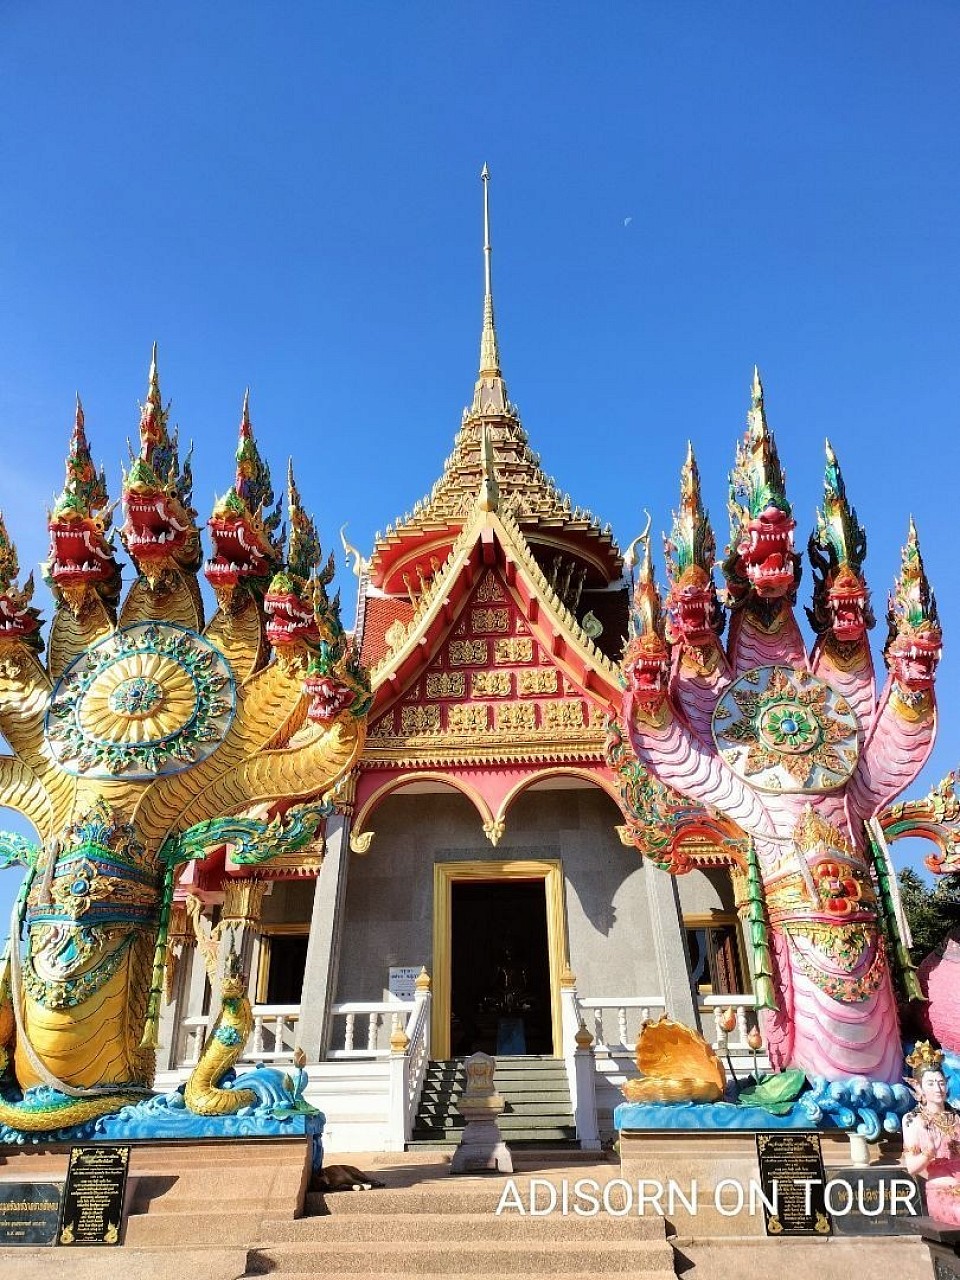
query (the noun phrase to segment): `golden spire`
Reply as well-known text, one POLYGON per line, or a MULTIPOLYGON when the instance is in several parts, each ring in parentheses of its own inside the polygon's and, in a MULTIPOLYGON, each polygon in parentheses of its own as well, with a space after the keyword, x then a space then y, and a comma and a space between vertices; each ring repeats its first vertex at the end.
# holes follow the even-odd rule
POLYGON ((495 325, 492 290, 492 250, 490 238, 489 197, 489 170, 485 163, 480 175, 483 187, 484 213, 484 263, 485 285, 483 325, 481 340, 479 377, 499 377, 501 373, 495 325))
POLYGON ((481 446, 482 479, 478 501, 481 511, 497 511, 499 504, 499 489, 496 477, 495 459, 492 441, 488 426, 484 423, 481 428, 482 435, 481 446))

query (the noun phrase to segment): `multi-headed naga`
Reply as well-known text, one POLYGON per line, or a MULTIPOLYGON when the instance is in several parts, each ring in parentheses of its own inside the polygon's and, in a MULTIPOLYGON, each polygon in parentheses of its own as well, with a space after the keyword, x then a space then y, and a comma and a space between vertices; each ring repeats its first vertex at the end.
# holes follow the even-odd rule
MULTIPOLYGON (((703 504, 692 450, 683 468, 681 501, 666 548, 669 589, 664 606, 654 580, 648 540, 636 588, 631 635, 624 656, 624 724, 637 759, 667 791, 658 795, 680 822, 712 826, 756 888, 750 916, 758 958, 756 983, 771 1061, 832 1079, 856 1075, 887 1082, 899 1079, 903 1064, 885 925, 895 908, 882 852, 881 815, 920 771, 931 751, 936 729, 934 674, 941 652, 941 632, 912 520, 888 614, 889 633, 883 653, 889 673, 878 697, 868 631, 874 622, 863 572, 866 540, 828 443, 823 503, 809 547, 814 573, 812 620, 817 639, 809 655, 793 612, 801 573, 792 514, 774 439, 767 423, 759 374, 755 374, 746 436, 738 449, 730 486, 731 539, 724 562, 727 604, 722 608, 713 580, 715 545, 703 504)), ((624 743, 615 737, 615 763, 621 766, 624 743)))
POLYGON ((206 628, 197 576, 202 557, 189 476, 161 401, 155 353, 139 425, 139 449, 123 479, 121 540, 137 573, 118 614, 120 578, 104 476, 92 464, 79 402, 63 492, 49 517, 50 557, 43 570, 56 600, 46 665, 31 580, 20 588, 16 553, 0 521, 0 728, 13 753, 0 758, 0 804, 17 810, 33 824, 38 840, 0 835, 0 863, 26 866, 0 982, 1 1124, 23 1131, 49 1132, 87 1121, 140 1099, 152 1085, 166 934, 176 868, 228 843, 239 862, 256 863, 309 842, 327 809, 321 798, 349 771, 362 749, 370 690, 325 587, 333 575, 290 473, 287 554, 267 467, 259 455, 244 402, 234 483, 209 520, 214 554, 204 567, 219 606, 206 628))

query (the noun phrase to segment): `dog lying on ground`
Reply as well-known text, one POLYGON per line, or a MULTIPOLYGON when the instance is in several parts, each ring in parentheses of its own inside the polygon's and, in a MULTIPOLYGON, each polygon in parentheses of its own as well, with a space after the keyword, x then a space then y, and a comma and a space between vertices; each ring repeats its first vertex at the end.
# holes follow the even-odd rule
POLYGON ((318 1174, 312 1179, 311 1189, 320 1193, 327 1193, 339 1191, 365 1191, 384 1188, 386 1184, 372 1177, 353 1166, 341 1164, 323 1165, 318 1174))

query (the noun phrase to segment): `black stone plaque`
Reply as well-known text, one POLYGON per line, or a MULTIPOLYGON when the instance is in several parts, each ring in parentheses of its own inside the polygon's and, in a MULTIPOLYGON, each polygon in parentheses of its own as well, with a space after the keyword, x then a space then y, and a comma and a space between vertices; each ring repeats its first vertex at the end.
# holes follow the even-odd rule
POLYGON ((56 1240, 61 1200, 61 1184, 50 1182, 0 1182, 0 1246, 35 1245, 53 1244, 56 1240))
POLYGON ((765 1198, 773 1207, 763 1206, 766 1233, 773 1236, 800 1235, 828 1236, 832 1229, 824 1198, 825 1180, 819 1134, 805 1131, 784 1130, 756 1135, 761 1188, 765 1198))
POLYGON ((121 1243, 124 1197, 128 1168, 130 1148, 126 1146, 93 1145, 72 1148, 64 1191, 57 1243, 61 1245, 116 1245, 121 1243))
POLYGON ((839 1235, 877 1236, 916 1234, 918 1218, 924 1212, 919 1182, 903 1169, 893 1166, 871 1166, 860 1168, 832 1168, 827 1171, 829 1187, 826 1199, 835 1233, 839 1235))

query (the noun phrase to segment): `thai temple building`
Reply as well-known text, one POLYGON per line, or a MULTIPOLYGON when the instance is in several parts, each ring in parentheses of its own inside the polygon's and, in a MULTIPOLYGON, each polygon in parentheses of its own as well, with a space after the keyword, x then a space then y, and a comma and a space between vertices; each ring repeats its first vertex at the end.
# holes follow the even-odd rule
POLYGON ((590 1147, 609 1134, 621 1082, 634 1070, 631 1051, 643 1019, 665 1011, 735 1053, 742 1052, 754 1002, 731 870, 721 864, 674 876, 641 859, 631 840, 605 749, 608 719, 620 706, 619 662, 628 626, 632 566, 601 519, 577 505, 546 473, 508 392, 493 306, 488 183, 484 174, 484 298, 478 374, 449 453, 430 492, 379 535, 368 558, 354 557, 359 583, 355 635, 375 693, 360 763, 336 793, 336 811, 317 845, 250 870, 223 858, 189 866, 176 887, 157 1086, 186 1078, 217 1013, 192 918, 229 925, 250 975, 256 1025, 249 1059, 282 1063, 304 1054, 311 1082, 306 1097, 327 1114, 327 1150, 394 1149, 431 1134, 422 1090, 435 1066, 482 1049, 521 1069, 556 1073, 559 1101, 549 1129, 590 1147), (734 1032, 718 1030, 719 1010, 739 1011, 734 1032))

